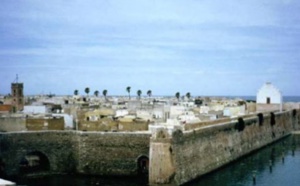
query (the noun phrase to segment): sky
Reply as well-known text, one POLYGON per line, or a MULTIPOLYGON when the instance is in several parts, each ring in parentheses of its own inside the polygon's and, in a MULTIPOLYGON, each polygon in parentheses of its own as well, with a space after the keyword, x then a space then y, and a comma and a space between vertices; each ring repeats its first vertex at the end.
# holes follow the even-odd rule
POLYGON ((0 94, 10 94, 10 84, 15 81, 18 73, 18 81, 24 83, 25 95, 40 94, 73 95, 75 88, 83 95, 85 87, 89 87, 92 94, 96 89, 101 93, 105 88, 109 95, 127 95, 126 87, 131 86, 131 94, 135 95, 139 88, 145 96, 147 91, 151 89, 153 95, 174 95, 179 92, 183 95, 190 91, 192 96, 226 95, 255 96, 260 87, 266 82, 270 82, 280 89, 283 95, 300 96, 299 74, 300 64, 300 1, 296 0, 140 0, 53 0, 49 1, 31 0, 14 1, 8 0, 0 0, 0 94))

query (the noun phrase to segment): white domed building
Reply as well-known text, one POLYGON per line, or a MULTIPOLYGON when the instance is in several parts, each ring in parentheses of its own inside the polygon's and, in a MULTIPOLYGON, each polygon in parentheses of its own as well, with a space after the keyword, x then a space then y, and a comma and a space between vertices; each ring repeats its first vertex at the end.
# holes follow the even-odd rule
POLYGON ((267 82, 261 87, 257 93, 256 101, 257 107, 257 112, 268 111, 278 111, 278 110, 282 111, 282 106, 283 102, 282 99, 282 95, 279 89, 277 88, 269 82, 267 82))

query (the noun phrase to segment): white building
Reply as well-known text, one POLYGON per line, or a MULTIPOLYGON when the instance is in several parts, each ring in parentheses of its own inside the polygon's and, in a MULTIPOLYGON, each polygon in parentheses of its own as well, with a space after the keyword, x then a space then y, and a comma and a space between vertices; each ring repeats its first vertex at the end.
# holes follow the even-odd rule
POLYGON ((281 93, 275 86, 268 82, 269 83, 265 83, 259 90, 257 94, 257 103, 270 104, 281 104, 282 102, 282 95, 281 93))
POLYGON ((282 95, 279 89, 277 88, 269 82, 267 82, 261 87, 257 93, 256 104, 257 102, 257 111, 279 110, 281 111, 282 109, 282 103, 283 103, 282 99, 282 95))
POLYGON ((46 106, 42 105, 44 106, 27 105, 29 106, 24 106, 23 113, 28 114, 46 114, 47 112, 46 106))

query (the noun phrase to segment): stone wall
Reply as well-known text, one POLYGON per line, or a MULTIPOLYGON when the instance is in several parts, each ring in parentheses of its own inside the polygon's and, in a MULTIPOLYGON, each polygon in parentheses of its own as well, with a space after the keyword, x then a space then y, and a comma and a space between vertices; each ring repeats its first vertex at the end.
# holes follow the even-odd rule
POLYGON ((77 170, 80 173, 89 174, 112 175, 133 175, 137 173, 137 160, 139 156, 145 155, 149 157, 150 134, 144 133, 137 134, 131 133, 115 133, 95 132, 83 133, 78 133, 79 163, 77 170))
POLYGON ((258 117, 247 118, 246 120, 241 119, 226 123, 209 126, 184 132, 180 131, 173 132, 172 136, 168 136, 166 131, 162 130, 158 131, 151 137, 150 150, 150 165, 149 180, 150 184, 165 183, 169 183, 182 184, 227 164, 236 159, 290 134, 291 131, 299 128, 299 110, 295 111, 291 111, 275 114, 264 115, 263 120, 259 120, 258 117))
POLYGON ((279 104, 263 104, 257 103, 256 106, 256 111, 258 112, 262 112, 271 111, 269 112, 274 111, 280 111, 281 107, 281 105, 279 104))
POLYGON ((1 131, 4 132, 19 131, 23 131, 26 130, 25 121, 25 117, 0 117, 0 133, 1 131))
POLYGON ((48 158, 50 165, 49 173, 77 173, 103 175, 135 175, 137 172, 137 159, 142 155, 149 157, 150 133, 128 133, 100 132, 87 132, 65 131, 32 131, 29 132, 0 133, 0 158, 5 164, 5 172, 9 175, 19 174, 20 170, 19 163, 26 155, 32 152, 40 152, 48 158))
POLYGON ((64 125, 65 125, 63 117, 54 117, 52 118, 27 118, 26 121, 26 126, 27 130, 31 131, 44 130, 64 130, 64 125))
POLYGON ((76 169, 77 163, 77 149, 76 136, 74 132, 66 132, 45 131, 41 132, 24 132, 4 133, 0 133, 0 147, 1 145, 0 157, 5 164, 5 170, 6 174, 10 175, 19 174, 19 165, 22 159, 29 153, 38 151, 45 155, 48 159, 50 163, 50 172, 58 173, 71 172, 76 169))
POLYGON ((78 125, 79 130, 86 131, 131 131, 129 132, 136 131, 148 131, 148 127, 149 123, 145 121, 136 121, 128 122, 114 121, 111 119, 101 119, 98 121, 81 121, 78 125))

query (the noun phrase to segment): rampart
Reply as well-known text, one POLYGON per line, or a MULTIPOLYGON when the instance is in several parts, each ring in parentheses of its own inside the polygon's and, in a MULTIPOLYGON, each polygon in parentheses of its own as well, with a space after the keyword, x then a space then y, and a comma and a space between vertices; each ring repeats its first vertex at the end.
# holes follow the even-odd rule
POLYGON ((188 182, 196 178, 231 162, 249 153, 290 134, 294 130, 298 130, 300 125, 300 110, 292 110, 280 113, 268 113, 260 114, 249 117, 240 118, 204 126, 186 131, 175 130, 171 135, 165 129, 159 129, 151 135, 149 132, 89 132, 67 131, 40 131, 10 132, 0 133, 0 162, 4 162, 4 170, 7 175, 20 174, 20 165, 23 159, 29 154, 36 152, 45 156, 49 163, 49 168, 48 173, 76 173, 100 175, 136 175, 141 165, 149 168, 149 184, 155 184, 172 183, 178 185, 188 182), (148 156, 151 160, 148 166, 148 156), (144 159, 140 162, 142 156, 144 159))
POLYGON ((152 135, 150 142, 150 153, 149 180, 150 184, 161 184, 172 183, 179 185, 190 181, 198 177, 227 164, 249 153, 290 134, 290 132, 299 128, 299 109, 285 112, 265 114, 243 119, 233 120, 229 122, 217 124, 183 132, 179 130, 175 131, 171 135, 163 129, 158 129, 154 135, 152 135))
POLYGON ((49 162, 50 167, 47 173, 76 173, 102 175, 134 175, 137 173, 138 165, 138 158, 142 156, 148 157, 149 151, 149 141, 151 133, 129 133, 99 132, 87 132, 65 131, 31 131, 29 132, 16 132, 0 133, 0 158, 3 163, 4 161, 4 170, 7 175, 13 175, 20 174, 20 163, 24 158, 27 155, 33 152, 38 152, 46 156, 49 162))

